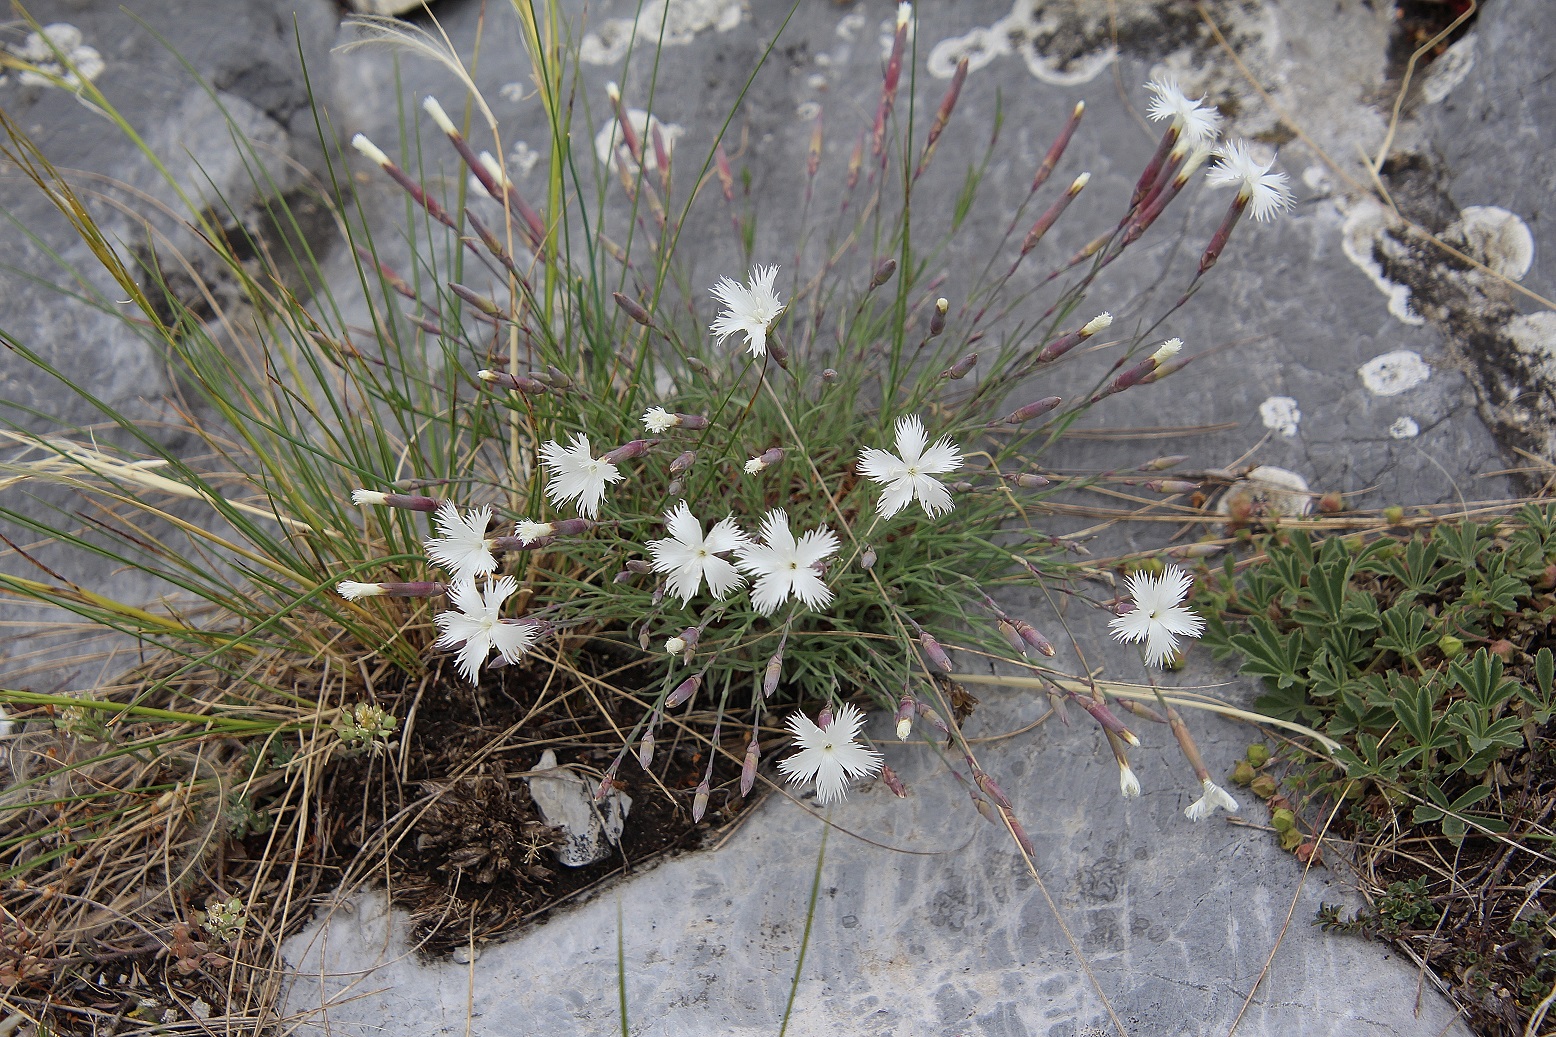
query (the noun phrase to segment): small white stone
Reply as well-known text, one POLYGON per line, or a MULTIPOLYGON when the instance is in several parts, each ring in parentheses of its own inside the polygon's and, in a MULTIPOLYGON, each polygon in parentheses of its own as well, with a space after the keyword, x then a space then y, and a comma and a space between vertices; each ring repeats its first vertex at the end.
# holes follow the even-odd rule
POLYGON ((613 789, 598 803, 594 802, 592 784, 568 768, 558 766, 554 751, 547 749, 535 768, 524 775, 532 797, 547 825, 564 829, 564 841, 555 851, 560 864, 570 867, 580 867, 606 858, 619 840, 632 804, 631 796, 613 789))
POLYGON ((1276 432, 1286 438, 1292 438, 1296 436, 1302 415, 1295 399, 1287 396, 1271 396, 1261 403, 1259 409, 1261 420, 1266 428, 1276 432))
POLYGON ((1418 423, 1412 418, 1408 416, 1402 416, 1394 421, 1389 427, 1388 432, 1391 437, 1396 440, 1414 438, 1419 434, 1420 430, 1418 423))
POLYGON ((451 950, 451 959, 458 964, 469 964, 480 959, 482 949, 478 946, 472 947, 468 944, 462 944, 451 950))
POLYGON ((1424 382, 1430 377, 1431 369, 1417 352, 1407 350, 1397 350, 1377 356, 1358 369, 1358 374, 1365 387, 1375 396, 1388 397, 1399 395, 1424 382))

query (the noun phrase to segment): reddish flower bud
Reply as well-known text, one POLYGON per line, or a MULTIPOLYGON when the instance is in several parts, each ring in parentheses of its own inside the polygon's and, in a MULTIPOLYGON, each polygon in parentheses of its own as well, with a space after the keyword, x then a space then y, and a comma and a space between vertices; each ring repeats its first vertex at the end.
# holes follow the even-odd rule
POLYGON ((947 299, 939 298, 936 302, 934 312, 931 317, 929 327, 929 337, 935 337, 941 334, 945 327, 949 304, 947 299))
POLYGON ((754 732, 748 744, 742 765, 740 784, 740 794, 742 798, 748 796, 754 784, 759 756, 759 745, 754 732))
POLYGON ((688 701, 699 688, 703 678, 699 674, 688 678, 673 690, 667 699, 665 704, 666 708, 674 708, 688 701))
POLYGON ((1018 425, 1049 412, 1062 403, 1062 398, 1057 396, 1051 396, 1023 406, 1012 412, 1003 419, 1004 423, 1010 425, 1018 425))
POLYGON ((953 673, 953 667, 949 657, 937 640, 927 632, 919 630, 919 640, 925 654, 933 665, 945 673, 953 673))
POLYGON ((613 298, 617 305, 633 320, 646 327, 653 327, 651 315, 639 302, 620 292, 614 292, 613 298))
POLYGON ((897 265, 896 261, 892 259, 885 259, 877 268, 869 285, 869 290, 873 290, 882 286, 889 281, 896 271, 897 265))
POLYGON ((694 823, 700 822, 706 810, 710 792, 709 780, 705 778, 697 787, 694 796, 692 811, 692 818, 694 823))
POLYGON ((636 439, 617 447, 603 455, 600 460, 613 464, 643 456, 650 449, 661 441, 656 439, 636 439))
POLYGON ((696 452, 688 450, 677 456, 670 464, 669 471, 672 475, 679 475, 684 473, 692 467, 696 459, 696 452))
POLYGON ((899 798, 907 798, 907 791, 900 779, 889 766, 883 765, 880 774, 882 780, 893 793, 899 798))
POLYGON ((967 354, 941 373, 941 378, 947 380, 958 380, 966 376, 974 367, 978 359, 978 354, 975 352, 967 354))

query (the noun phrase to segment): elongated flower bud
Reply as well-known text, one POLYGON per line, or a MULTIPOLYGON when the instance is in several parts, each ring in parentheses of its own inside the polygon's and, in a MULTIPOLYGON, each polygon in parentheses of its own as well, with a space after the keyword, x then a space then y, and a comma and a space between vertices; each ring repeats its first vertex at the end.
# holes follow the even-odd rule
POLYGON ((601 457, 601 461, 613 464, 643 456, 648 450, 659 443, 658 439, 636 439, 610 450, 601 457))
POLYGON ((651 716, 646 730, 640 742, 637 757, 639 764, 645 771, 649 769, 652 760, 655 743, 654 733, 658 718, 658 714, 656 710, 651 716))
POLYGON ((1061 158, 1082 118, 1085 108, 1085 101, 1076 104, 1060 133, 1051 146, 1035 175, 1030 191, 1034 193, 1045 183, 1061 158))
POLYGON ((1093 319, 1076 331, 1066 335, 1045 347, 1036 359, 1036 363, 1045 363, 1055 360, 1098 332, 1110 326, 1113 319, 1110 313, 1104 312, 1093 319))
POLYGON ((740 783, 740 794, 742 798, 748 796, 754 784, 759 757, 759 744, 754 730, 752 736, 748 743, 742 764, 740 783))
POLYGON ((1012 412, 1003 419, 1003 423, 1010 425, 1018 425, 1047 413, 1063 403, 1061 396, 1050 396, 1023 406, 1012 412))
POLYGON ((428 496, 397 493, 386 493, 362 489, 357 489, 352 492, 351 498, 353 503, 359 506, 370 505, 380 505, 399 509, 430 513, 436 512, 445 501, 428 496))
POLYGON ((860 556, 859 563, 861 569, 868 571, 874 568, 877 560, 877 553, 871 546, 867 546, 860 556))
POLYGON ((1056 652, 1054 647, 1035 627, 1020 619, 1013 619, 1012 622, 1020 637, 1028 644, 1041 654, 1047 657, 1054 657, 1056 652))
POLYGON ((999 806, 1007 811, 1013 809, 1012 803, 997 783, 985 772, 970 764, 973 768, 972 773, 977 786, 999 806))
POLYGON ((602 802, 614 788, 615 777, 619 767, 620 756, 612 763, 596 790, 594 796, 595 802, 602 802))
POLYGON ((464 285, 451 281, 448 285, 453 294, 485 316, 496 318, 503 314, 502 309, 491 299, 464 285))
POLYGON ((477 377, 482 381, 496 388, 519 392, 524 395, 538 395, 550 391, 548 386, 533 378, 487 369, 477 371, 477 377))
POLYGON ((957 361, 943 372, 940 377, 946 380, 958 380, 966 376, 976 364, 978 359, 978 353, 973 352, 966 355, 957 361))
POLYGON ((679 475, 689 471, 696 461, 696 452, 688 450, 677 456, 670 464, 669 471, 671 475, 679 475))
POLYGON ((869 290, 873 290, 882 286, 888 282, 895 273, 897 266, 896 260, 886 258, 877 268, 869 286, 869 290))
POLYGON ((336 592, 343 598, 349 601, 355 601, 367 597, 385 596, 390 597, 432 597, 444 594, 446 590, 446 584, 435 582, 388 583, 361 583, 353 581, 342 581, 336 585, 336 592))
POLYGON ((675 688, 666 699, 665 708, 674 708, 684 703, 692 697, 698 689, 702 681, 702 676, 698 674, 688 678, 675 688))
POLYGON ((1112 712, 1105 704, 1097 702, 1092 697, 1076 694, 1073 699, 1083 708, 1106 730, 1116 735, 1132 746, 1137 747, 1141 744, 1139 740, 1112 712))
POLYGON ((1037 474, 1029 473, 1022 473, 1018 474, 1006 474, 1001 477, 1023 489, 1042 489, 1052 484, 1050 480, 1037 474))
POLYGON ((926 631, 919 630, 918 635, 920 643, 926 656, 935 667, 946 673, 954 672, 950 658, 936 639, 926 631))
POLYGON ((614 292, 612 296, 618 307, 633 320, 646 327, 652 327, 653 323, 651 315, 641 304, 634 299, 620 292, 614 292))
POLYGON ((1000 619, 997 623, 997 627, 1002 635, 1015 651, 1023 656, 1027 655, 1027 645, 1017 631, 1014 625, 1004 619, 1000 619))
POLYGON ((936 710, 925 703, 919 701, 916 706, 919 715, 932 725, 940 733, 949 737, 951 733, 949 726, 936 710))
POLYGON ((883 783, 899 798, 907 798, 907 790, 901 780, 889 766, 883 765, 880 774, 883 783))
POLYGON ((706 810, 710 793, 710 784, 706 776, 697 787, 694 796, 692 811, 692 818, 694 823, 700 822, 706 810))
POLYGON ((952 114, 970 69, 970 58, 964 55, 959 61, 947 90, 943 97, 927 136, 925 146, 913 176, 915 180, 924 172, 932 158, 939 140, 952 114))
POLYGON ((1022 244, 1021 255, 1026 255, 1037 245, 1073 200, 1089 184, 1090 173, 1083 173, 1076 177, 1065 194, 1055 201, 1033 225, 1022 244))
POLYGON ((1153 492, 1168 494, 1189 493, 1194 492, 1200 488, 1200 484, 1192 481, 1172 479, 1154 479, 1145 481, 1144 487, 1153 492))
POLYGON ((764 699, 771 697, 780 680, 783 661, 787 638, 787 630, 780 639, 779 647, 770 658, 765 668, 762 688, 764 699))
POLYGON ((1145 472, 1163 471, 1177 466, 1187 459, 1187 455, 1169 455, 1150 460, 1139 466, 1137 470, 1145 472))
POLYGON ((824 730, 828 729, 833 723, 834 716, 830 702, 823 706, 817 716, 816 724, 819 729, 824 730))

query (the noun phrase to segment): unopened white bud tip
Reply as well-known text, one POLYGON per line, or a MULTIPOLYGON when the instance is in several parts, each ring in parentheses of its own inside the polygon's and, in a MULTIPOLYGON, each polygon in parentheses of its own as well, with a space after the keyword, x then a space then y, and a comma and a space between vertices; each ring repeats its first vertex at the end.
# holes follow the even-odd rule
POLYGON ((363 583, 352 581, 341 581, 336 588, 338 594, 349 601, 355 601, 361 598, 382 595, 385 591, 382 585, 374 583, 363 583))
POLYGON ((897 722, 896 729, 896 735, 899 740, 905 741, 910 737, 912 730, 912 723, 911 718, 903 718, 897 722))
POLYGON ((1084 336, 1090 336, 1110 326, 1113 321, 1112 315, 1107 312, 1103 312, 1083 326, 1081 334, 1084 336))
POLYGON ((460 135, 458 130, 436 98, 429 95, 424 100, 422 104, 423 109, 433 120, 441 131, 450 136, 460 135))
POLYGON ((353 136, 351 143, 354 148, 370 160, 381 166, 391 165, 390 158, 380 149, 364 134, 358 133, 353 136))
POLYGON ((908 24, 912 17, 912 3, 904 1, 899 4, 897 10, 897 25, 898 29, 902 29, 908 24))
POLYGON ((1089 182, 1090 176, 1090 172, 1083 172, 1073 180, 1068 193, 1072 195, 1077 194, 1086 187, 1089 182))
POLYGON ((1168 361, 1179 353, 1183 344, 1180 338, 1172 338, 1162 343, 1152 355, 1152 359, 1158 366, 1168 361))
POLYGON ((613 104, 621 102, 621 94, 618 85, 613 81, 606 83, 606 94, 613 104))
POLYGON ((665 645, 665 650, 668 654, 673 655, 679 654, 685 650, 686 646, 686 642, 679 635, 666 640, 665 645))
POLYGON ((355 489, 350 496, 354 505, 377 505, 384 504, 386 500, 386 493, 364 489, 355 489))

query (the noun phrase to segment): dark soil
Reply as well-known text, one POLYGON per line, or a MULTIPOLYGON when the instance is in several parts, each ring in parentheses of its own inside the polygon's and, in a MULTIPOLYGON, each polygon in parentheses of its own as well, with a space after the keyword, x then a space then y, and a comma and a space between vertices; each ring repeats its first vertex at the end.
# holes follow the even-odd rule
POLYGON ((398 751, 376 759, 365 756, 333 770, 324 810, 336 818, 330 850, 343 861, 377 860, 388 844, 389 875, 398 906, 412 912, 421 949, 433 954, 496 939, 668 854, 699 847, 708 832, 734 820, 747 804, 737 796, 742 745, 714 758, 709 812, 700 826, 691 823, 692 796, 708 765, 706 740, 676 734, 677 728, 662 722, 650 775, 628 754, 613 783, 633 799, 621 843, 611 857, 580 869, 559 865, 552 850, 553 837, 530 798, 523 773, 535 767, 545 749, 596 787, 647 709, 628 694, 648 668, 606 642, 591 641, 569 653, 582 677, 565 675, 541 661, 487 671, 474 689, 450 673, 418 690, 419 683, 400 690, 402 717, 414 708, 403 772, 398 751), (596 683, 591 698, 586 677, 603 678, 615 689, 596 683))

